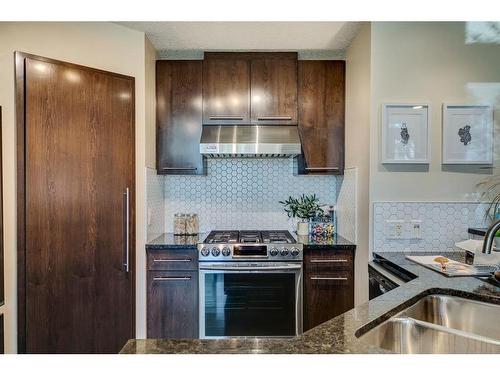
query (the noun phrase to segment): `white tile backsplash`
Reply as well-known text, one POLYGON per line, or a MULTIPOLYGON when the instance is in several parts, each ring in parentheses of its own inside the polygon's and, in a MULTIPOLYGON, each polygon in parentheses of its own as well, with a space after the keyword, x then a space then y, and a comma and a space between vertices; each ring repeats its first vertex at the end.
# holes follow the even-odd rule
POLYGON ((209 159, 207 165, 207 176, 155 176, 161 181, 163 202, 160 201, 155 178, 149 178, 149 173, 156 173, 148 170, 148 208, 150 203, 156 207, 150 207, 154 223, 150 227, 152 232, 163 225, 164 231, 171 232, 173 228, 173 215, 177 212, 199 214, 201 232, 217 229, 295 229, 293 221, 289 220, 278 202, 292 196, 315 193, 323 204, 335 204, 337 195, 336 184, 337 176, 293 176, 293 159, 209 159), (163 211, 163 223, 157 216, 163 211))
POLYGON ((391 252, 404 251, 448 251, 457 250, 454 245, 455 243, 468 238, 467 229, 471 227, 485 227, 484 214, 486 208, 485 204, 470 202, 375 202, 373 209, 373 251, 387 251, 391 252), (404 238, 393 238, 391 224, 387 224, 387 220, 402 220, 404 224, 404 238), (411 227, 411 220, 420 220, 420 238, 413 238, 411 227))
POLYGON ((147 242, 155 238, 159 235, 165 232, 165 212, 164 189, 164 182, 162 176, 156 174, 156 169, 146 168, 147 182, 147 242))

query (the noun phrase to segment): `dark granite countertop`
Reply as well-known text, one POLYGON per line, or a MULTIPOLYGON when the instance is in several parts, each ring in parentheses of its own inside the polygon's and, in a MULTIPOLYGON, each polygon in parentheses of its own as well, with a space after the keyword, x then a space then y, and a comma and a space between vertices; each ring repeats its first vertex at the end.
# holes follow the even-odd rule
POLYGON ((182 249, 191 248, 196 249, 198 243, 203 241, 207 235, 206 233, 201 233, 197 235, 193 236, 176 236, 172 233, 164 233, 146 244, 146 250, 163 250, 182 249))
MULTIPOLYGON (((196 248, 198 243, 203 241, 209 233, 201 233, 195 236, 176 236, 171 233, 164 233, 146 244, 146 250, 170 250, 192 248, 196 248)), ((329 239, 317 238, 306 236, 297 236, 293 234, 294 238, 300 243, 304 244, 305 247, 309 249, 319 248, 323 249, 327 247, 335 249, 340 249, 355 250, 356 245, 339 235, 335 235, 334 237, 329 239)))
POLYGON ((309 249, 322 248, 320 249, 328 248, 337 249, 352 250, 356 250, 356 245, 343 237, 339 235, 336 235, 331 238, 327 238, 306 236, 297 236, 294 234, 296 241, 303 244, 305 248, 309 249))
MULTIPOLYGON (((269 353, 286 354, 355 353, 389 353, 383 349, 367 345, 355 335, 357 331, 364 332, 410 305, 423 296, 428 294, 439 293, 467 296, 486 301, 500 303, 500 288, 473 277, 449 278, 411 262, 404 257, 408 255, 434 255, 430 252, 420 253, 375 253, 418 277, 377 298, 363 304, 292 339, 284 339, 238 338, 218 340, 165 340, 145 339, 129 340, 122 350, 123 354, 172 353, 196 354, 220 353, 229 354, 235 353, 246 354, 254 353, 263 354, 269 353)), ((463 252, 441 252, 438 254, 457 260, 463 260, 463 252)))

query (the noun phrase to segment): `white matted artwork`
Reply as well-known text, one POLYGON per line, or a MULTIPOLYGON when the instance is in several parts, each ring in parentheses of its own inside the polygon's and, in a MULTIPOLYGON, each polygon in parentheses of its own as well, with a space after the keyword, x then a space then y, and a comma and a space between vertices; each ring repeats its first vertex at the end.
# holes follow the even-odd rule
POLYGON ((442 164, 493 164, 493 112, 490 105, 443 104, 442 152, 442 164))
POLYGON ((384 104, 382 115, 382 164, 428 164, 430 159, 430 106, 427 104, 384 104))

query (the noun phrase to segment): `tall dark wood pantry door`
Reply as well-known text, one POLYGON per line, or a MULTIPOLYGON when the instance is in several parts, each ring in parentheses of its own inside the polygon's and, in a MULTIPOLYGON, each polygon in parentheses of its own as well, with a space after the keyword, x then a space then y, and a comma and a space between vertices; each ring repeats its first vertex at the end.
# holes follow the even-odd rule
POLYGON ((117 353, 129 338, 133 338, 135 329, 134 302, 134 176, 134 78, 28 55, 16 54, 16 68, 18 100, 24 101, 24 121, 18 123, 24 133, 24 156, 24 171, 20 171, 19 181, 24 180, 24 203, 21 195, 19 205, 24 215, 24 239, 19 248, 21 266, 20 283, 20 297, 24 293, 25 299, 20 304, 20 350, 29 353, 117 353))

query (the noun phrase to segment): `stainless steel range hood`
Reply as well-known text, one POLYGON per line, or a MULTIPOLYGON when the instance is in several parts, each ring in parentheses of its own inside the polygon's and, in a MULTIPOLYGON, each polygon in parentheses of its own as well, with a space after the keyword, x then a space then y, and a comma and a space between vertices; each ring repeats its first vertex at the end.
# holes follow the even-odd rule
POLYGON ((208 157, 291 157, 299 155, 301 151, 300 139, 297 126, 279 125, 260 126, 256 125, 205 125, 202 130, 202 134, 200 142, 200 153, 208 157))

